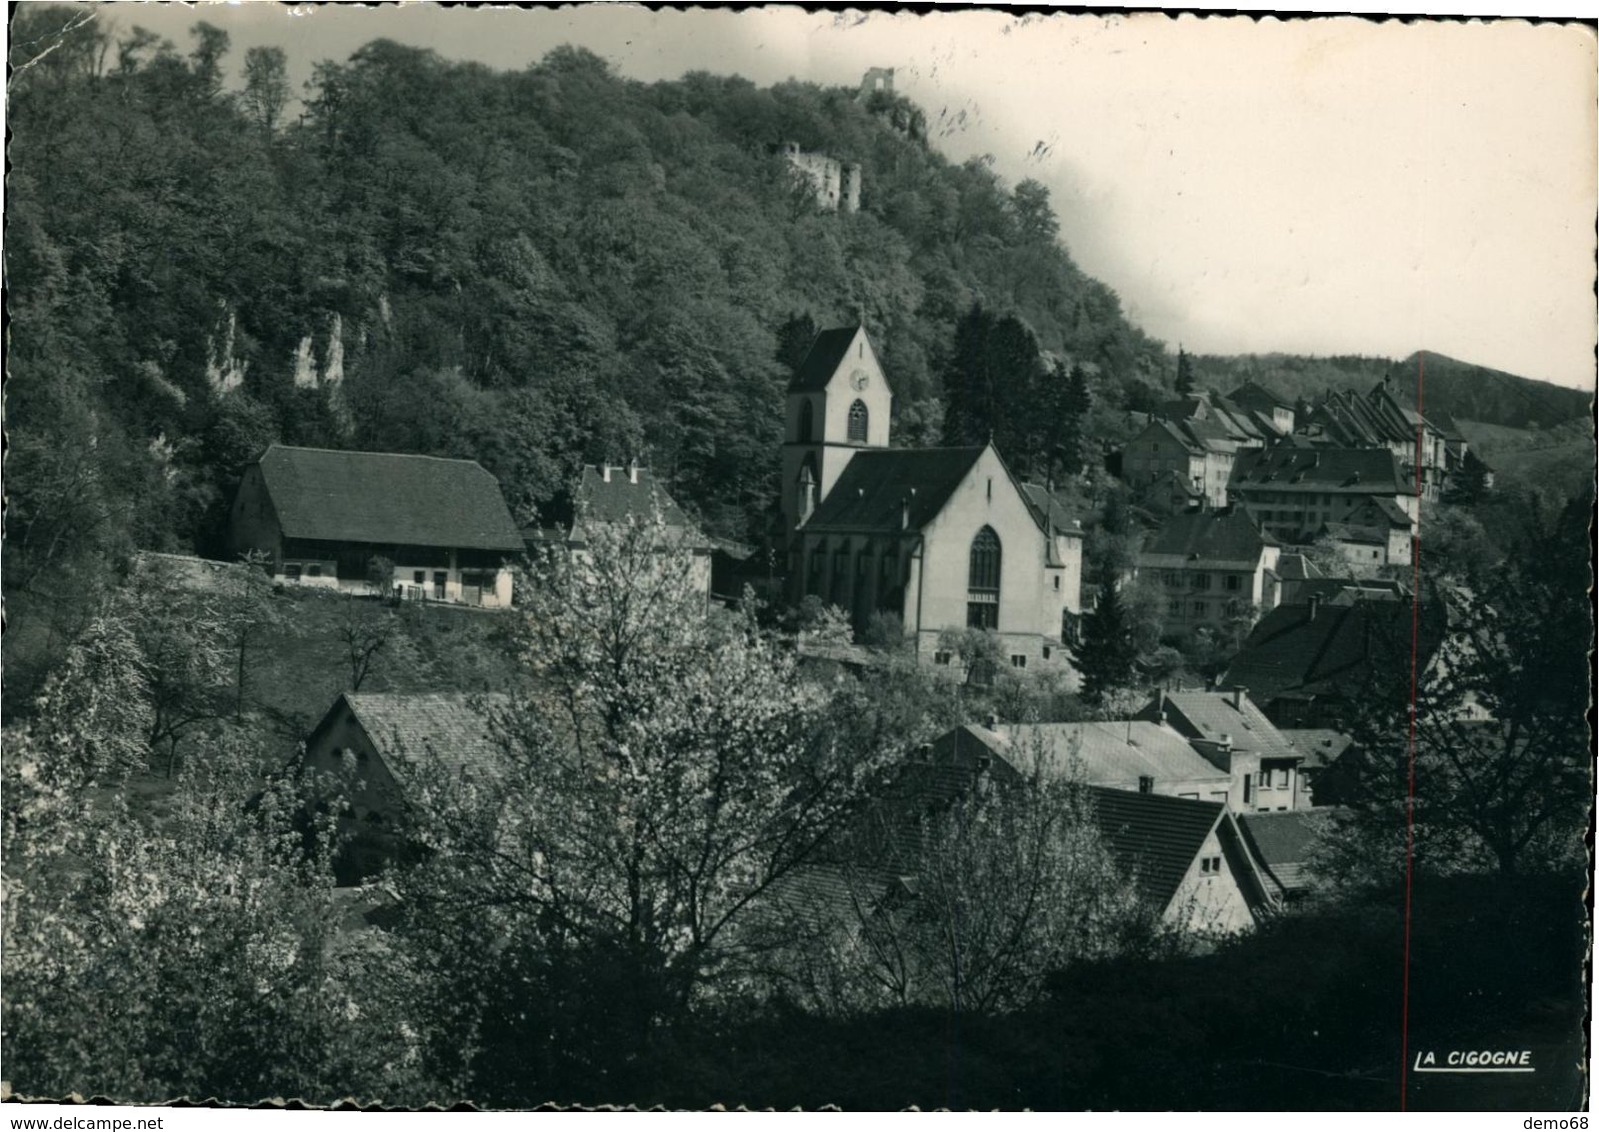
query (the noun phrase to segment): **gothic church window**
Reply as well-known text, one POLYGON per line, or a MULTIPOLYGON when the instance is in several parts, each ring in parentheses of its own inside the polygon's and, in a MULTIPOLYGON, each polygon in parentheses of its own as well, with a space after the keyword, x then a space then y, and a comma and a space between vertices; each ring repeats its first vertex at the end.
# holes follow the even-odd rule
POLYGON ((868 434, 868 411, 863 401, 856 399, 849 409, 847 428, 847 440, 852 443, 866 443, 868 434))
POLYGON ((974 538, 970 549, 968 587, 968 627, 989 630, 997 629, 1000 582, 1001 546, 997 535, 991 527, 984 526, 974 538))

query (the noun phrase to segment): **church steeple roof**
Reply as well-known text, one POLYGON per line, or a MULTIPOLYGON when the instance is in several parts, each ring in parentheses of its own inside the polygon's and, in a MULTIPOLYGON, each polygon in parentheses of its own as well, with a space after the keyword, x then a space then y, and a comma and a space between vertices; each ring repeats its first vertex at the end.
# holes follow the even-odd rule
POLYGON ((821 392, 838 369, 856 335, 863 328, 858 324, 822 330, 815 339, 788 388, 790 393, 821 392))

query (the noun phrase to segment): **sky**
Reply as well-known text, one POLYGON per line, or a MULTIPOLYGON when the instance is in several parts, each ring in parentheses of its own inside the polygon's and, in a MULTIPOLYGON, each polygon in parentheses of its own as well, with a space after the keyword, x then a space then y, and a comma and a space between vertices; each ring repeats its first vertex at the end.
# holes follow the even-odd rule
POLYGON ((283 46, 297 86, 319 59, 341 59, 378 36, 504 69, 522 69, 562 42, 585 45, 632 79, 672 79, 692 69, 741 74, 762 85, 790 78, 854 86, 870 66, 894 67, 896 89, 925 109, 935 145, 955 161, 986 154, 1009 184, 1031 176, 1049 187, 1067 247, 1081 267, 1116 290, 1133 321, 1171 346, 1199 353, 1342 353, 1404 357, 1419 349, 1569 386, 1595 387, 1596 52, 1591 26, 1511 20, 1379 22, 1353 17, 1170 17, 1161 13, 1017 16, 993 11, 807 13, 793 8, 657 12, 615 3, 553 10, 319 7, 251 2, 227 5, 105 4, 101 11, 123 28, 139 23, 186 46, 189 25, 201 18, 230 31, 235 68, 251 45, 283 46))

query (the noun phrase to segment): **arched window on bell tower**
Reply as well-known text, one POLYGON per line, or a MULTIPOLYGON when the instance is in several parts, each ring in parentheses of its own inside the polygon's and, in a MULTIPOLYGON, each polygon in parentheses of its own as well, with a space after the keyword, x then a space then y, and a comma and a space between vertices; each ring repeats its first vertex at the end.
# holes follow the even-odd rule
POLYGON ((968 627, 987 630, 997 630, 1001 571, 1001 546, 999 538, 991 527, 985 526, 975 536, 970 547, 968 587, 968 627))
POLYGON ((807 397, 801 404, 799 415, 797 438, 800 443, 812 443, 814 436, 814 412, 811 400, 807 397))
POLYGON ((868 439, 868 427, 869 415, 865 403, 857 398, 851 405, 848 413, 847 430, 847 440, 851 443, 865 444, 868 439))

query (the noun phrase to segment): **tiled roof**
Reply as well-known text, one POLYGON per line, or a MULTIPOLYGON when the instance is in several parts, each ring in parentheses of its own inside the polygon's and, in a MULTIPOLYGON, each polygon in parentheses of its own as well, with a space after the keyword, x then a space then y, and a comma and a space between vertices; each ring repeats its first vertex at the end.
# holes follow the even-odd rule
POLYGON ((856 334, 861 328, 857 325, 824 330, 818 334, 788 387, 789 392, 821 392, 836 372, 856 334))
MULTIPOLYGON (((657 512, 669 535, 699 548, 709 549, 710 544, 648 468, 635 468, 636 482, 630 478, 630 469, 612 467, 608 481, 601 467, 585 466, 575 493, 578 527, 584 522, 607 523, 625 523, 631 521, 653 521, 657 512)), ((574 529, 574 538, 581 533, 574 529)))
POLYGON ((1299 729, 1281 728, 1282 734, 1304 753, 1305 757, 1302 766, 1309 769, 1323 768, 1332 764, 1353 744, 1353 738, 1337 730, 1322 728, 1305 728, 1299 729))
POLYGON ((524 543, 507 509, 497 480, 474 461, 401 454, 340 451, 272 445, 258 462, 284 537, 292 539, 522 552, 524 543))
POLYGON ((1228 395, 1228 399, 1246 407, 1268 409, 1281 408, 1292 409, 1291 403, 1257 382, 1249 381, 1240 386, 1228 395))
POLYGON ((1405 478, 1394 453, 1382 448, 1360 448, 1276 446, 1270 449, 1240 453, 1228 484, 1229 492, 1282 491, 1311 491, 1327 493, 1414 495, 1414 485, 1405 478))
MULTIPOLYGON (((1171 725, 1178 731, 1191 737, 1213 741, 1230 735, 1233 750, 1272 758, 1296 757, 1300 754, 1260 709, 1252 697, 1252 692, 1241 696, 1241 703, 1235 705, 1236 694, 1232 692, 1165 692, 1139 712, 1140 718, 1164 708, 1171 725)), ((1235 684, 1248 682, 1243 680, 1230 680, 1235 684)))
POLYGON ((1273 541, 1262 534, 1246 511, 1240 507, 1222 511, 1205 511, 1177 514, 1166 519, 1139 556, 1142 563, 1153 555, 1206 562, 1248 563, 1251 568, 1258 563, 1264 546, 1273 541))
POLYGON ((1373 508, 1387 520, 1390 526, 1409 529, 1412 525, 1409 515, 1389 496, 1374 496, 1368 498, 1362 509, 1373 508))
POLYGON ((1451 413, 1439 411, 1429 411, 1427 419, 1434 429, 1448 441, 1459 442, 1464 441, 1465 437, 1451 413))
POLYGON ((1040 525, 1051 524, 1056 533, 1074 534, 1081 538, 1080 522, 1072 516, 1046 486, 1034 483, 1022 483, 1020 487, 1024 499, 1039 521, 1040 525))
POLYGON ((1305 864, 1315 840, 1319 818, 1313 811, 1286 811, 1240 815, 1239 823, 1253 856, 1285 891, 1298 891, 1310 886, 1305 864))
POLYGON ((1302 553, 1285 553, 1279 556, 1277 567, 1278 576, 1285 581, 1295 581, 1306 580, 1322 577, 1321 572, 1314 562, 1302 553))
POLYGON ((434 759, 447 770, 459 774, 467 770, 479 774, 492 774, 503 765, 503 747, 494 734, 494 716, 509 707, 509 698, 503 694, 413 693, 345 693, 342 697, 391 770, 415 769, 434 759))
POLYGON ((1025 777, 1030 776, 1037 761, 1040 775, 1064 780, 1078 775, 1089 785, 1136 790, 1142 777, 1153 778, 1157 784, 1209 780, 1225 790, 1231 777, 1206 760, 1173 728, 1146 720, 1123 721, 1006 725, 1000 733, 973 728, 973 733, 986 740, 992 750, 1025 777))
POLYGON ((1162 909, 1169 905, 1204 843, 1226 811, 1225 804, 1096 787, 1090 789, 1101 834, 1118 865, 1134 877, 1143 893, 1162 909))
POLYGON ((879 906, 892 881, 886 874, 820 863, 801 866, 786 873, 769 885, 752 906, 752 916, 773 926, 791 927, 796 920, 805 923, 816 933, 849 932, 879 906))
POLYGON ((915 449, 872 449, 857 451, 825 498, 804 525, 804 530, 831 529, 885 531, 902 528, 902 505, 909 504, 909 529, 918 530, 934 518, 986 449, 979 447, 915 449))
POLYGON ((1386 530, 1379 527, 1336 522, 1325 522, 1318 531, 1317 537, 1325 537, 1340 542, 1382 546, 1386 546, 1388 537, 1386 530))
MULTIPOLYGON (((1279 606, 1259 620, 1221 678, 1223 684, 1248 686, 1251 697, 1265 704, 1287 693, 1304 694, 1352 693, 1360 690, 1369 670, 1374 642, 1409 642, 1411 634, 1410 601, 1388 599, 1321 603, 1313 610, 1309 603, 1279 606)), ((1424 656, 1429 658, 1436 641, 1432 618, 1423 618, 1422 646, 1424 656)))

